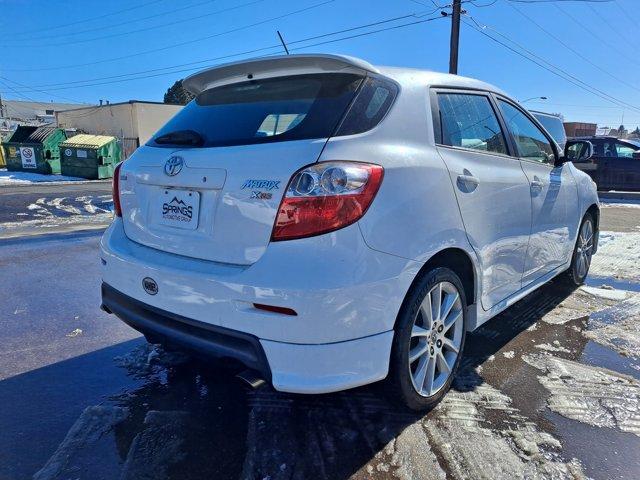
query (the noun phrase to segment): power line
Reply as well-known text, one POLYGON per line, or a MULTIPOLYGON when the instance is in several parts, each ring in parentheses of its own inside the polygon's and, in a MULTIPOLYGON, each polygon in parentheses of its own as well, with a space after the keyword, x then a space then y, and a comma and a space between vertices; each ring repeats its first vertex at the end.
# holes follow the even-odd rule
POLYGON ((0 79, 0 83, 1 83, 12 91, 17 95, 22 98, 26 99, 28 101, 35 103, 48 109, 50 105, 38 101, 13 89, 13 87, 7 83, 1 80, 0 79))
POLYGON ((614 0, 614 3, 619 10, 624 14, 627 19, 631 20, 632 17, 633 19, 633 15, 621 4, 619 0, 614 0))
POLYGON ((486 37, 508 49, 514 53, 536 64, 542 68, 590 93, 602 98, 611 103, 614 103, 620 106, 624 106, 635 110, 640 111, 640 108, 613 97, 590 85, 532 52, 493 28, 486 25, 480 26, 471 16, 467 16, 475 23, 464 22, 486 37), (516 45, 522 50, 528 54, 526 55, 485 32, 484 29, 490 29, 507 40, 516 45))
MULTIPOLYGON (((19 86, 31 91, 34 91, 47 94, 57 98, 60 98, 64 100, 70 101, 74 103, 84 103, 77 100, 66 97, 48 92, 49 91, 42 90, 25 85, 5 77, 0 76, 0 79, 11 83, 19 86)), ((13 91, 17 91, 15 88, 13 91)))
POLYGON ((546 29, 516 6, 509 3, 509 6, 532 23, 547 35, 555 40, 569 50, 595 68, 601 71, 612 78, 625 85, 640 92, 640 88, 618 77, 591 60, 586 56, 580 53, 558 37, 552 32, 546 29))
MULTIPOLYGON (((445 18, 441 16, 419 19, 415 21, 387 27, 361 33, 304 45, 290 49, 290 51, 296 51, 314 47, 361 37, 425 23, 445 18)), ((103 82, 67 87, 54 88, 49 90, 62 90, 74 88, 78 88, 138 80, 174 74, 194 71, 215 66, 214 65, 177 70, 150 75, 138 76, 134 78, 128 78, 103 82)), ((281 49, 281 45, 277 44, 272 46, 226 55, 216 59, 226 59, 231 57, 242 56, 253 53, 259 50, 272 49, 281 49)), ((290 45, 302 43, 337 34, 335 33, 328 33, 287 43, 290 45)), ((352 31, 363 27, 354 27, 340 32, 352 31)), ((278 54, 278 52, 270 55, 278 54)))
MULTIPOLYGON (((77 85, 91 82, 136 76, 151 73, 159 72, 188 66, 192 66, 209 62, 213 62, 239 56, 258 53, 279 48, 279 44, 272 45, 249 50, 238 53, 225 55, 201 60, 152 69, 102 77, 97 77, 81 80, 66 82, 44 84, 31 86, 32 87, 24 86, 28 90, 30 89, 63 86, 77 85)), ((290 45, 298 44, 327 37, 390 23, 411 18, 421 18, 414 13, 405 15, 398 16, 340 30, 312 36, 289 42, 290 45)), ((188 69, 175 72, 164 72, 167 73, 179 73, 185 71, 190 71, 194 69, 188 69)), ((432 11, 423 15, 428 15, 435 12, 432 11)))
MULTIPOLYGON (((231 7, 217 10, 213 12, 201 14, 191 17, 179 20, 173 20, 170 22, 143 28, 139 28, 123 32, 115 33, 91 38, 71 40, 58 43, 48 43, 44 45, 45 47, 63 46, 72 44, 75 45, 79 43, 88 43, 101 40, 119 37, 157 29, 182 23, 189 22, 200 19, 217 15, 249 6, 265 1, 266 0, 255 0, 231 7)), ((189 9, 207 3, 211 3, 211 0, 206 1, 188 7, 184 7, 170 12, 166 12, 162 14, 170 13, 174 13, 180 10, 189 9)), ((43 45, 29 45, 19 44, 12 47, 31 48, 39 48, 43 45)), ((129 23, 137 22, 143 19, 138 19, 127 22, 120 23, 119 26, 129 23)), ((95 28, 87 31, 95 33, 95 28)))
POLYGON ((620 106, 598 105, 588 105, 580 104, 562 103, 542 101, 533 100, 532 103, 536 103, 542 105, 560 106, 577 107, 584 108, 607 109, 619 109, 625 108, 620 106))
MULTIPOLYGON (((157 3, 164 1, 165 0, 153 0, 146 3, 140 4, 130 7, 113 12, 87 18, 80 20, 75 21, 44 28, 39 28, 38 31, 41 32, 55 30, 62 28, 65 28, 70 26, 88 22, 92 22, 99 19, 106 18, 110 16, 118 15, 129 11, 141 8, 157 3)), ((3 32, 8 36, 14 37, 19 36, 25 32, 3 32)))
POLYGON ((620 50, 617 46, 611 43, 593 30, 589 28, 586 22, 581 22, 577 19, 574 16, 559 5, 554 3, 554 7, 561 12, 593 37, 609 47, 613 51, 614 51, 626 59, 640 66, 640 62, 633 57, 629 56, 624 52, 620 50))
POLYGON ((608 3, 614 0, 507 0, 514 3, 559 3, 564 2, 585 3, 608 3))
POLYGON ((166 50, 195 43, 228 34, 244 30, 311 10, 333 2, 336 0, 324 0, 324 1, 296 10, 260 21, 234 28, 214 34, 157 48, 125 55, 78 64, 50 67, 23 69, 3 69, 6 71, 23 72, 32 71, 46 71, 75 68, 107 63, 166 50))
POLYGON ((621 34, 620 29, 614 26, 602 15, 598 13, 592 5, 586 5, 593 13, 595 15, 611 29, 615 34, 625 42, 629 43, 630 45, 634 45, 634 41, 630 40, 621 34))

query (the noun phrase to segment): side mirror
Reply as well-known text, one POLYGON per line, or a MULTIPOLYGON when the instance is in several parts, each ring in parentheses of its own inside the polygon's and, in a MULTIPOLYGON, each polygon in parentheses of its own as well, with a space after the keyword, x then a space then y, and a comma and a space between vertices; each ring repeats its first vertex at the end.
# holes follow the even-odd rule
POLYGON ((586 162, 592 158, 594 154, 594 149, 593 145, 590 141, 582 140, 571 140, 566 143, 564 151, 564 156, 560 158, 560 163, 572 162, 577 163, 586 162))

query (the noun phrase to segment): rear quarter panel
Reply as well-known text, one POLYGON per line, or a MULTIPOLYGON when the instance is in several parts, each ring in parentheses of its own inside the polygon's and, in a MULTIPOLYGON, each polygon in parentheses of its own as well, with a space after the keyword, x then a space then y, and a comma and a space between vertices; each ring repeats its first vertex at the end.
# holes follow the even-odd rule
POLYGON ((418 74, 406 73, 399 79, 400 91, 395 103, 380 124, 372 130, 361 134, 330 139, 321 156, 320 161, 337 160, 348 160, 369 162, 381 165, 385 168, 383 182, 377 195, 366 214, 359 222, 366 243, 373 249, 416 261, 425 262, 436 253, 448 247, 461 248, 475 258, 466 237, 447 168, 436 151, 428 95, 428 85, 421 81, 418 74))

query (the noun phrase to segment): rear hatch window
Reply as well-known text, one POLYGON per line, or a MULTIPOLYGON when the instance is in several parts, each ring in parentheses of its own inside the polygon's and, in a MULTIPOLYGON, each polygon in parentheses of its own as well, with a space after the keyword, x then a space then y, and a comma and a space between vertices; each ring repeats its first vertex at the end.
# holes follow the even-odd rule
POLYGON ((174 148, 178 146, 197 147, 215 147, 245 145, 295 140, 327 138, 331 136, 351 103, 363 80, 362 75, 336 73, 288 76, 248 81, 220 86, 203 91, 160 130, 149 142, 149 146, 174 148))

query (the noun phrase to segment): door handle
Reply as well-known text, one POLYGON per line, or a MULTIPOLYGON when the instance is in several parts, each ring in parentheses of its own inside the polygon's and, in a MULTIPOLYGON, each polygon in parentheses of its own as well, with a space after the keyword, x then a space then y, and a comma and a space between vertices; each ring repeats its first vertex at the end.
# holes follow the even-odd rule
POLYGON ((478 186, 479 182, 478 178, 472 175, 468 175, 464 174, 466 175, 460 175, 456 178, 460 181, 469 184, 474 184, 478 186))
POLYGON ((544 187, 544 183, 536 176, 535 175, 533 179, 530 183, 531 189, 534 190, 540 190, 544 187))
POLYGON ((457 185, 460 190, 465 193, 470 193, 474 191, 477 187, 479 183, 479 179, 471 174, 472 173, 465 169, 462 174, 457 176, 457 185))

